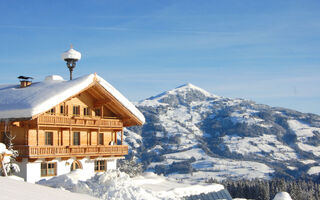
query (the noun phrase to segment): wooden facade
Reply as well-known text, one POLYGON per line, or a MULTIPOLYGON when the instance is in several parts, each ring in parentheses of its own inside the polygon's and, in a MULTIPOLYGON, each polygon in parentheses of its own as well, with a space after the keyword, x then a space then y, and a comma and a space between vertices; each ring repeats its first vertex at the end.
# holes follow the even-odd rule
POLYGON ((19 159, 28 158, 30 162, 37 159, 43 158, 48 160, 56 158, 67 159, 72 157, 81 158, 89 156, 92 158, 101 157, 119 157, 128 154, 128 146, 123 144, 123 127, 143 124, 136 117, 102 87, 98 82, 95 82, 76 95, 58 104, 47 111, 29 119, 17 119, 5 122, 0 122, 0 129, 1 133, 0 142, 5 142, 5 132, 15 137, 13 141, 15 149, 19 151, 19 159))

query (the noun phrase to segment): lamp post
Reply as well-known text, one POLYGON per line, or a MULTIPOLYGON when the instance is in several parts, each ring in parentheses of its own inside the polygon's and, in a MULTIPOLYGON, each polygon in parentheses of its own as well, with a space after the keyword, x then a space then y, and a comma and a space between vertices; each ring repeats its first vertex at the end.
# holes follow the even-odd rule
POLYGON ((74 67, 75 69, 76 63, 77 61, 81 59, 81 53, 73 49, 73 46, 71 45, 69 50, 63 53, 62 54, 62 58, 65 62, 66 60, 67 67, 69 68, 70 74, 70 80, 72 80, 72 74, 74 67))

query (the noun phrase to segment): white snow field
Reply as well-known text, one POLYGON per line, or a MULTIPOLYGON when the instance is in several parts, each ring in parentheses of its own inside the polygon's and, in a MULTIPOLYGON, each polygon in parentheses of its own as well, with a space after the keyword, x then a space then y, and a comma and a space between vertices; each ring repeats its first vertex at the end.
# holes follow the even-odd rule
POLYGON ((223 138, 226 145, 231 152, 235 152, 239 154, 245 155, 256 154, 254 155, 259 155, 264 158, 266 153, 270 154, 273 159, 278 160, 296 160, 298 157, 293 149, 278 141, 275 135, 266 135, 266 134, 261 136, 255 137, 250 137, 228 136, 224 136, 223 138))
POLYGON ((184 180, 202 181, 207 179, 210 177, 220 180, 226 179, 226 177, 230 178, 241 179, 243 178, 248 179, 260 178, 269 179, 269 175, 275 171, 273 169, 262 163, 250 161, 240 161, 229 159, 209 157, 202 149, 198 148, 192 148, 192 149, 176 153, 168 154, 164 155, 166 159, 161 162, 154 162, 149 165, 147 171, 153 171, 154 166, 161 164, 170 164, 175 161, 187 160, 193 157, 197 160, 191 164, 193 168, 197 169, 197 172, 193 172, 192 174, 169 174, 168 177, 184 180))
POLYGON ((29 183, 22 181, 12 179, 8 177, 0 177, 0 200, 26 200, 30 199, 35 200, 44 200, 42 199, 51 200, 61 200, 65 199, 74 200, 98 200, 97 198, 84 194, 79 194, 66 191, 59 189, 52 188, 40 185, 29 183))
POLYGON ((297 144, 299 148, 303 151, 310 152, 314 154, 316 156, 320 156, 320 146, 315 146, 307 144, 304 143, 310 138, 314 136, 315 136, 315 132, 320 132, 320 128, 312 127, 309 125, 301 122, 297 120, 288 120, 288 124, 291 130, 292 129, 294 131, 297 137, 297 144))
POLYGON ((318 175, 320 172, 320 166, 314 166, 310 168, 307 173, 310 175, 318 175))
POLYGON ((187 183, 180 182, 174 179, 170 179, 165 177, 156 175, 152 173, 145 173, 137 177, 131 178, 125 173, 116 170, 95 174, 88 174, 82 170, 77 170, 68 174, 55 177, 48 180, 43 180, 38 182, 39 184, 71 191, 74 192, 88 194, 100 199, 117 200, 178 200, 182 197, 186 196, 219 191, 225 188, 221 185, 217 184, 193 184, 189 182, 187 183))

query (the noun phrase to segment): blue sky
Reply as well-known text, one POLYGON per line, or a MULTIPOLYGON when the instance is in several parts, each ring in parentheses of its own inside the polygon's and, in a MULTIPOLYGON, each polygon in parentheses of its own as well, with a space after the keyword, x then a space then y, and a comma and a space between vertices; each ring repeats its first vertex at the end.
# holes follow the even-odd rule
POLYGON ((16 77, 22 75, 32 76, 39 82, 47 75, 58 74, 68 79, 68 71, 60 56, 72 43, 75 49, 81 52, 83 57, 78 63, 74 73, 74 77, 96 72, 112 84, 132 101, 137 101, 176 87, 185 83, 191 83, 217 95, 250 99, 259 103, 290 108, 300 111, 320 114, 320 1, 285 1, 228 0, 170 1, 153 0, 139 1, 105 1, 101 0, 53 1, 27 0, 29 1, 0 0, 0 64, 1 68, 0 83, 14 83, 18 81, 16 77))

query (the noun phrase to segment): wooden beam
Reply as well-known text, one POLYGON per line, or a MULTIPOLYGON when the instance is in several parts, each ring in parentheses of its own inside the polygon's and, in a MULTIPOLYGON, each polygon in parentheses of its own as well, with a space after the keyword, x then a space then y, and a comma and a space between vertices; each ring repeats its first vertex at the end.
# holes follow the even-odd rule
POLYGON ((121 145, 123 145, 123 130, 121 130, 121 145))
POLYGON ((38 158, 28 158, 28 162, 35 162, 37 159, 38 158))
POLYGON ((73 145, 72 144, 72 127, 70 127, 69 132, 69 146, 73 145))
POLYGON ((106 104, 108 104, 112 101, 109 99, 101 99, 103 100, 98 100, 94 102, 94 107, 99 107, 106 104))
MULTIPOLYGON (((37 139, 37 146, 39 146, 39 125, 37 125, 36 133, 37 137, 36 135, 37 139)), ((37 119, 38 121, 38 118, 37 119)))

